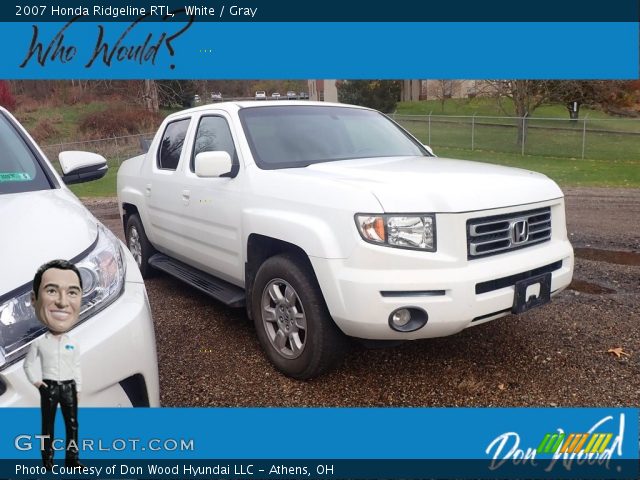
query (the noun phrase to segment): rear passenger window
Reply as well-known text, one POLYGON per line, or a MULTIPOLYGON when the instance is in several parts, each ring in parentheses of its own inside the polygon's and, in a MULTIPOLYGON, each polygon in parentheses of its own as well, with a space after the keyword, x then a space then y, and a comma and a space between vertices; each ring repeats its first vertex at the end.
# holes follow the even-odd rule
POLYGON ((196 133, 194 146, 190 164, 191 172, 195 171, 195 158, 198 153, 212 151, 224 151, 228 152, 234 164, 237 163, 233 139, 227 122, 223 117, 213 116, 206 116, 201 119, 196 133))
POLYGON ((168 124, 166 128, 161 142, 157 161, 159 169, 176 170, 182 151, 190 119, 183 119, 168 124))

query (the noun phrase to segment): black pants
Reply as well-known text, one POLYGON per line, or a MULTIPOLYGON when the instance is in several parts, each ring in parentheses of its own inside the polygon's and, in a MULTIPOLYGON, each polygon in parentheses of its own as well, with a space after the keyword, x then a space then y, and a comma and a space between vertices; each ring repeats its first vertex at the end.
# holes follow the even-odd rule
POLYGON ((58 382, 46 379, 42 381, 48 385, 39 387, 41 399, 42 431, 44 438, 42 454, 43 462, 52 461, 54 454, 53 446, 55 418, 58 404, 60 404, 65 424, 66 432, 65 460, 78 460, 78 431, 77 408, 77 396, 75 382, 73 381, 58 382))

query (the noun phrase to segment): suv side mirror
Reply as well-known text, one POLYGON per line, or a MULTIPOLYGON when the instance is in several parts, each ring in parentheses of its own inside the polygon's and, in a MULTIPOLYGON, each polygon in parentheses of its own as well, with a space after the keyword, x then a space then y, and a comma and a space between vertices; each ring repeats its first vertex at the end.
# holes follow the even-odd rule
POLYGON ((58 154, 59 162, 63 173, 62 178, 66 185, 86 182, 96 180, 104 177, 108 170, 107 161, 103 156, 94 153, 81 151, 65 151, 58 154))
POLYGON ((209 151, 198 153, 195 158, 195 172, 198 177, 205 178, 219 177, 230 174, 232 169, 232 160, 228 152, 224 151, 209 151))

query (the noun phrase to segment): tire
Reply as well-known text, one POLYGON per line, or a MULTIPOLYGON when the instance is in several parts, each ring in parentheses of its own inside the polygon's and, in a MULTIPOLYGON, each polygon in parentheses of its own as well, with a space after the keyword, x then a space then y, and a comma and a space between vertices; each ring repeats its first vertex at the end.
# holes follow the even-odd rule
POLYGON ((128 218, 125 234, 127 246, 133 256, 144 279, 150 278, 156 271, 149 265, 148 260, 156 251, 149 241, 144 230, 140 217, 135 213, 128 218))
POLYGON ((286 375, 302 381, 321 375, 336 365, 343 357, 346 350, 347 340, 345 335, 340 331, 331 318, 315 276, 303 257, 290 254, 284 254, 269 258, 262 264, 257 273, 251 295, 252 314, 258 338, 268 358, 276 368, 286 375))

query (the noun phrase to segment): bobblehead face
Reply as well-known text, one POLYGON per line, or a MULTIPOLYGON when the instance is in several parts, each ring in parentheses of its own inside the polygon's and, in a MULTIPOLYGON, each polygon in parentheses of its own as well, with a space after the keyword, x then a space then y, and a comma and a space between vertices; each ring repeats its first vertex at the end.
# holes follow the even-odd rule
POLYGON ((31 299, 36 315, 40 322, 47 326, 52 333, 59 334, 66 332, 77 323, 81 307, 82 293, 78 277, 74 271, 51 268, 43 273, 37 297, 32 291, 31 299))

